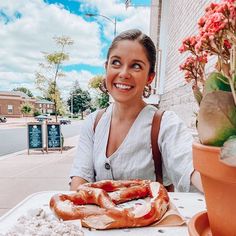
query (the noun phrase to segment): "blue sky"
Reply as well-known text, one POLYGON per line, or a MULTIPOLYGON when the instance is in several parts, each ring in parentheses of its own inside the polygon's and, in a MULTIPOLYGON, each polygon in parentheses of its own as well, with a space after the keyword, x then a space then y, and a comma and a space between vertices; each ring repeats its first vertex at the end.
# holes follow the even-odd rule
POLYGON ((73 39, 74 44, 66 48, 70 56, 70 60, 63 66, 66 76, 58 80, 58 85, 62 92, 63 97, 66 99, 75 81, 78 80, 82 88, 87 89, 87 85, 89 80, 96 75, 104 73, 104 65, 107 49, 113 38, 114 24, 103 17, 99 16, 93 17, 85 17, 86 13, 100 14, 109 18, 113 21, 116 17, 117 23, 117 33, 132 28, 138 28, 149 34, 150 11, 149 7, 151 0, 132 0, 132 6, 127 9, 125 7, 124 0, 12 0, 8 1, 0 1, 0 73, 0 91, 9 91, 16 87, 23 86, 29 88, 35 96, 41 94, 35 87, 35 72, 39 70, 39 63, 44 61, 42 52, 52 53, 57 50, 53 37, 65 35, 73 39))

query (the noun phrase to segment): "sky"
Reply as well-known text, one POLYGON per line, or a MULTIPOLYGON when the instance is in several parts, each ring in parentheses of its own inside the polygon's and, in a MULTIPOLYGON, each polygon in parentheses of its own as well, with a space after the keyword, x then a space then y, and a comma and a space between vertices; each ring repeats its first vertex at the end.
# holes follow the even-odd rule
POLYGON ((88 81, 96 75, 101 75, 105 73, 104 66, 107 50, 114 36, 115 18, 117 22, 116 27, 117 33, 133 28, 137 28, 143 31, 144 33, 149 34, 150 13, 150 4, 151 0, 132 0, 132 6, 126 9, 124 4, 125 0, 0 0, 0 91, 10 91, 17 87, 26 87, 36 96, 43 95, 36 89, 35 80, 35 73, 40 70, 39 63, 45 62, 42 52, 53 53, 59 49, 53 39, 55 37, 68 36, 74 41, 73 45, 66 47, 66 51, 69 55, 70 59, 64 63, 62 70, 65 72, 65 76, 58 79, 58 85, 62 93, 62 97, 66 100, 76 80, 83 89, 88 89, 88 81), (102 16, 86 17, 86 13, 101 15, 108 17, 111 21, 102 16))

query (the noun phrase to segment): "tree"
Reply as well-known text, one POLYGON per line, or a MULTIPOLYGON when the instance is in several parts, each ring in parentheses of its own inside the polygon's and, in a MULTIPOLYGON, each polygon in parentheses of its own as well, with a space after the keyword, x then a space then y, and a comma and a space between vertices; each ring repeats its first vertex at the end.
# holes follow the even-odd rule
POLYGON ((56 101, 57 105, 57 114, 62 115, 66 114, 65 113, 65 106, 61 97, 61 95, 60 91, 57 86, 56 87, 53 80, 49 85, 48 89, 45 94, 45 98, 43 98, 49 101, 56 101))
POLYGON ((96 99, 95 97, 98 107, 102 109, 103 108, 105 108, 109 106, 109 95, 105 93, 100 93, 97 97, 96 95, 96 99))
POLYGON ((33 109, 34 107, 31 103, 25 102, 21 104, 20 109, 21 113, 26 117, 26 123, 27 121, 27 116, 33 112, 33 109))
POLYGON ((60 77, 64 76, 64 72, 63 74, 61 67, 64 61, 69 60, 69 54, 65 52, 65 47, 73 44, 73 40, 71 38, 64 36, 61 37, 55 37, 54 39, 56 43, 60 48, 61 49, 57 52, 51 53, 44 53, 44 55, 45 63, 41 63, 40 68, 45 72, 39 71, 41 72, 36 72, 36 84, 37 88, 43 92, 44 96, 44 97, 48 97, 50 100, 54 102, 55 109, 56 123, 57 121, 57 114, 60 113, 60 109, 62 108, 62 103, 60 95, 58 86, 57 85, 57 79, 60 77))
POLYGON ((103 92, 100 88, 102 84, 104 77, 103 75, 98 75, 94 77, 89 81, 89 87, 93 89, 97 92, 97 94, 94 100, 95 106, 99 108, 105 108, 109 106, 109 97, 108 93, 103 92))
POLYGON ((16 88, 15 88, 11 91, 19 91, 24 93, 28 96, 30 97, 34 97, 31 91, 28 89, 24 87, 18 87, 16 88))
POLYGON ((81 119, 83 119, 83 112, 86 110, 91 108, 91 97, 88 91, 86 90, 82 90, 82 89, 79 85, 78 81, 76 81, 73 87, 74 88, 70 93, 70 97, 67 102, 68 105, 73 114, 76 113, 80 113, 81 115, 81 119), (73 111, 72 109, 73 106, 73 111))

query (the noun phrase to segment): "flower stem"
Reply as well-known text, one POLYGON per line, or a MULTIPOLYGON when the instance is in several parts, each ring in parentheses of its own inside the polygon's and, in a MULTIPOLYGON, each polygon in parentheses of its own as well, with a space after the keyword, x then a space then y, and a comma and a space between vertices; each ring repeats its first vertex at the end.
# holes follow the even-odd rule
POLYGON ((231 78, 228 78, 232 92, 232 93, 234 100, 236 106, 236 91, 235 86, 236 86, 235 82, 236 70, 236 45, 234 45, 236 44, 232 45, 230 56, 230 66, 231 78))

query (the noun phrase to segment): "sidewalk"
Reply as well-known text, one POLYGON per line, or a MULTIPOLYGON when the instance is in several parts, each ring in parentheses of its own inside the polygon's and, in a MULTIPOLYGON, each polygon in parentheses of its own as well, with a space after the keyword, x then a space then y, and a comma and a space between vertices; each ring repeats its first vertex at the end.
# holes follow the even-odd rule
POLYGON ((0 159, 0 184, 1 188, 0 195, 0 216, 1 216, 17 204, 28 196, 36 192, 51 190, 51 191, 58 190, 65 191, 69 190, 68 181, 69 183, 69 173, 73 160, 74 154, 75 154, 78 136, 65 138, 65 146, 73 146, 73 148, 63 152, 57 151, 50 151, 47 155, 39 151, 30 151, 30 155, 27 154, 27 150, 5 156, 0 159))

